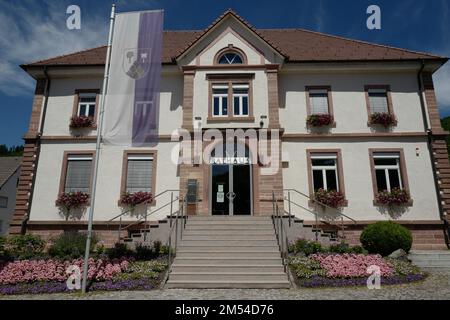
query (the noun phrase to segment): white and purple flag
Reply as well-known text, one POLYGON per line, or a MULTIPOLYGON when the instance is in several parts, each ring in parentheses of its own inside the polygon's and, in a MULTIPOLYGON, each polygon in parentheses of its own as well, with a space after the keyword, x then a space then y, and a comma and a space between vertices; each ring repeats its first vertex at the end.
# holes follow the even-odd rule
POLYGON ((116 14, 115 20, 107 92, 105 104, 103 140, 106 144, 130 146, 150 146, 156 144, 158 140, 159 97, 160 91, 163 20, 163 10, 116 14))

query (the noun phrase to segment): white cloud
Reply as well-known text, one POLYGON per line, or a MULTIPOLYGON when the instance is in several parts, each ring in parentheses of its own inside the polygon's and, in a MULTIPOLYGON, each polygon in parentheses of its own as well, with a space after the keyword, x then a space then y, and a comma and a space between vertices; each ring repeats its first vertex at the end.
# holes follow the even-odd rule
POLYGON ((29 92, 33 87, 33 79, 20 69, 19 64, 26 63, 55 56, 98 46, 107 42, 107 37, 109 16, 98 16, 92 15, 87 19, 82 9, 81 15, 82 23, 82 30, 67 30, 66 25, 66 13, 67 3, 48 1, 36 3, 32 0, 25 0, 12 2, 0 1, 0 91, 8 95, 18 95, 29 92))

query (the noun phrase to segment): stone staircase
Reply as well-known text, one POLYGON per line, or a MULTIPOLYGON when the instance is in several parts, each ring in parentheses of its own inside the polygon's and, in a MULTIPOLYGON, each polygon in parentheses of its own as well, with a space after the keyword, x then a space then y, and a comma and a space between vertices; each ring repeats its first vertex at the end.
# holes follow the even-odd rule
POLYGON ((411 250, 409 256, 408 254, 408 259, 412 261, 412 263, 422 268, 427 269, 441 270, 450 272, 450 250, 445 251, 431 250, 427 251, 423 250, 411 250))
POLYGON ((188 218, 181 242, 178 247, 176 257, 172 265, 166 287, 171 288, 290 288, 290 283, 285 272, 271 217, 231 216, 196 216, 188 218))

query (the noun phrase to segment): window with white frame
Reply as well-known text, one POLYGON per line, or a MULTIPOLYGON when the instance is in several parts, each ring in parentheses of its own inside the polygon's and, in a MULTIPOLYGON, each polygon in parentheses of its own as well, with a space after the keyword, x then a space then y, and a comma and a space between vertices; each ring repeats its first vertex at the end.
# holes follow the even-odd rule
POLYGON ((95 117, 96 109, 95 111, 96 107, 97 94, 93 92, 94 93, 79 93, 78 108, 78 116, 85 116, 93 119, 95 117))
POLYGON ((126 192, 132 193, 137 192, 152 192, 153 167, 153 163, 154 159, 153 156, 147 155, 142 155, 134 154, 128 156, 127 163, 126 192))
POLYGON ((316 153, 311 155, 312 176, 313 180, 313 187, 315 193, 319 189, 339 191, 339 182, 337 162, 337 153, 316 153))
POLYGON ((83 192, 88 193, 90 190, 91 179, 92 155, 90 154, 83 155, 81 154, 77 154, 75 155, 69 155, 67 159, 67 167, 64 188, 64 193, 73 192, 83 192))
POLYGON ((368 89, 369 105, 371 114, 378 113, 389 113, 388 102, 387 89, 380 88, 378 89, 368 89))
POLYGON ((218 62, 220 64, 242 64, 243 62, 243 61, 242 57, 238 54, 234 52, 228 52, 223 54, 219 57, 218 62))
POLYGON ((217 84, 212 86, 212 103, 213 111, 212 113, 214 117, 223 117, 228 116, 228 88, 229 90, 228 84, 217 84))
POLYGON ((249 85, 247 84, 233 84, 233 106, 234 116, 248 116, 249 114, 249 85))
POLYGON ((0 196, 0 208, 7 208, 8 206, 8 197, 2 196, 0 196))
POLYGON ((328 114, 329 112, 328 90, 321 90, 311 89, 310 91, 309 89, 310 108, 310 112, 312 115, 321 114, 328 114))
POLYGON ((388 191, 391 192, 394 188, 403 189, 403 185, 401 173, 400 158, 400 153, 374 153, 373 156, 374 167, 378 192, 388 191))

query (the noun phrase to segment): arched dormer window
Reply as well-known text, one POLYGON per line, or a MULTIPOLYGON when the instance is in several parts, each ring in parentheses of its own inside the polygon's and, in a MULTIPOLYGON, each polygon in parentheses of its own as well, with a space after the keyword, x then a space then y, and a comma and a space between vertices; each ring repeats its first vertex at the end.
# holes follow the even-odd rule
POLYGON ((219 56, 218 60, 218 64, 226 65, 227 64, 231 65, 232 64, 243 64, 244 62, 244 60, 242 56, 238 53, 234 51, 227 51, 219 56))

